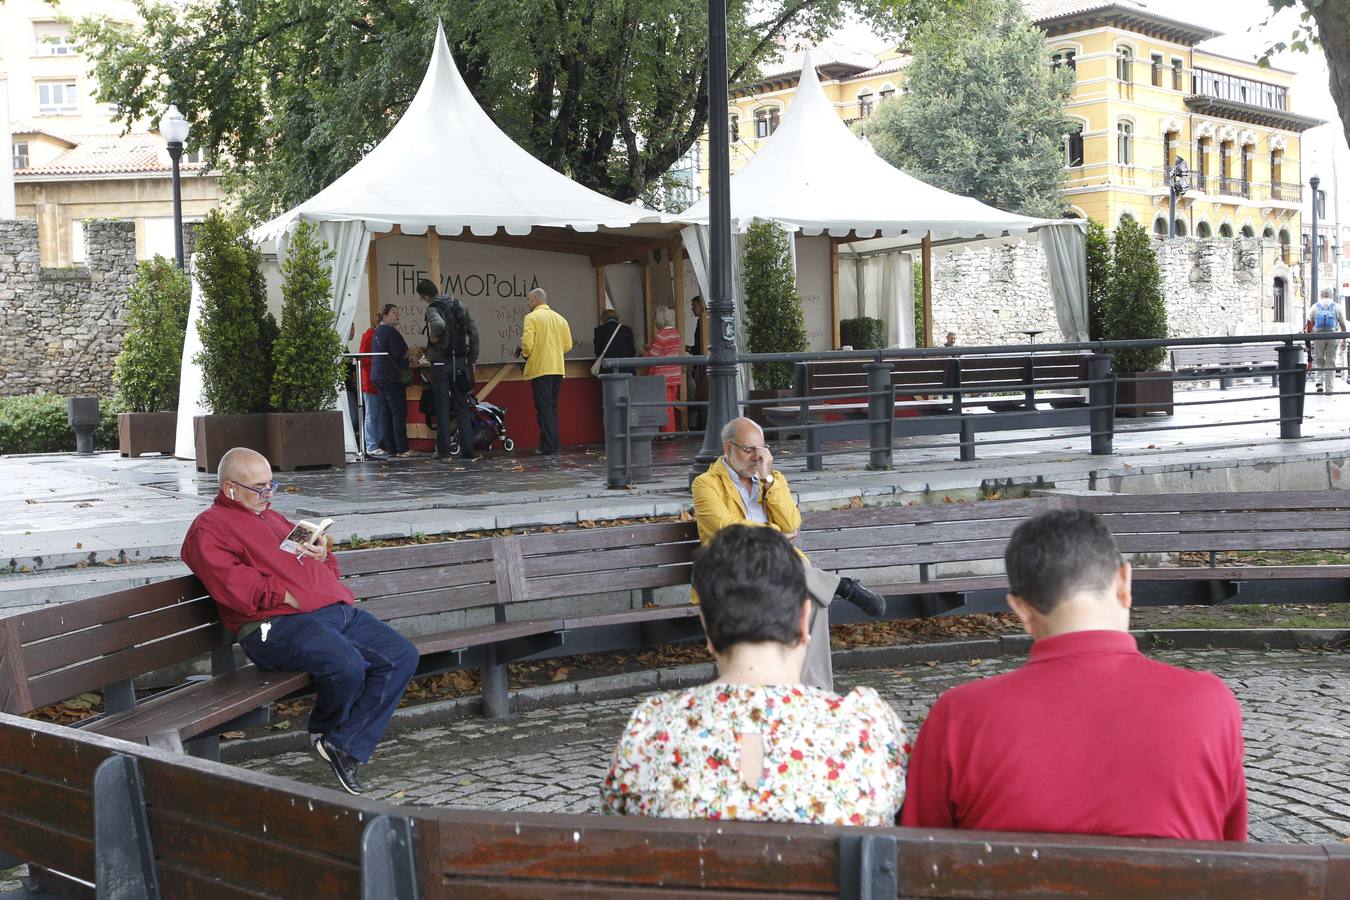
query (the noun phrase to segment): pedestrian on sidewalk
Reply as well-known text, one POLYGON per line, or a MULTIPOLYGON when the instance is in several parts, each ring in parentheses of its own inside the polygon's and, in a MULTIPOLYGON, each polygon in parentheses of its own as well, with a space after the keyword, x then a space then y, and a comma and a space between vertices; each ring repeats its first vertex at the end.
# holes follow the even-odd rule
MULTIPOLYGON (((1314 333, 1346 332, 1346 319, 1330 287, 1322 287, 1316 302, 1309 309, 1305 330, 1314 333)), ((1317 393, 1334 394, 1337 354, 1338 349, 1344 349, 1345 341, 1322 340, 1313 342, 1318 384, 1317 393)))
MULTIPOLYGON (((675 326, 675 312, 671 307, 661 307, 656 310, 655 321, 658 330, 652 341, 643 348, 643 356, 650 357, 677 356, 681 353, 682 342, 679 333, 675 326)), ((668 405, 666 421, 660 431, 669 433, 677 431, 675 408, 673 404, 677 403, 680 385, 683 378, 683 368, 678 365, 651 365, 648 370, 648 375, 662 375, 665 379, 666 401, 668 405)))
POLYGON ((406 424, 407 411, 406 388, 411 380, 411 370, 408 358, 408 347, 399 329, 399 309, 393 304, 386 304, 382 310, 379 324, 372 339, 372 352, 380 354, 372 358, 372 380, 383 401, 381 435, 391 456, 402 458, 410 455, 406 424))
POLYGON ((437 292, 435 284, 428 279, 420 279, 416 289, 419 296, 427 304, 425 319, 427 336, 426 357, 430 363, 429 380, 436 412, 436 458, 445 460, 452 456, 452 430, 450 422, 452 411, 458 428, 459 456, 466 460, 475 460, 477 434, 470 398, 474 388, 474 372, 479 353, 479 333, 471 316, 460 300, 437 292))
POLYGON ((558 401, 565 372, 564 354, 573 348, 573 340, 567 320, 548 306, 546 292, 541 288, 534 288, 527 294, 531 310, 524 317, 520 350, 526 359, 523 377, 530 381, 540 435, 540 442, 534 453, 543 456, 554 456, 559 453, 561 443, 558 424, 558 401))
MULTIPOLYGON (((364 405, 364 420, 362 424, 364 436, 367 455, 384 455, 389 448, 383 446, 384 439, 383 424, 386 407, 385 403, 372 378, 372 357, 359 358, 360 376, 360 388, 364 405)), ((380 315, 373 318, 372 325, 362 335, 359 347, 359 353, 371 353, 375 334, 380 322, 380 315)))
POLYGON ((218 470, 219 490, 211 506, 195 517, 182 546, 181 557, 216 602, 222 624, 234 634, 247 657, 264 671, 302 671, 310 674, 317 695, 308 723, 312 749, 330 766, 342 787, 353 795, 363 793, 357 767, 368 762, 416 668, 420 654, 409 641, 374 616, 354 606, 353 593, 339 581, 339 567, 326 535, 315 542, 288 543, 294 524, 269 507, 276 486, 268 459, 248 448, 232 448, 221 458, 218 470))

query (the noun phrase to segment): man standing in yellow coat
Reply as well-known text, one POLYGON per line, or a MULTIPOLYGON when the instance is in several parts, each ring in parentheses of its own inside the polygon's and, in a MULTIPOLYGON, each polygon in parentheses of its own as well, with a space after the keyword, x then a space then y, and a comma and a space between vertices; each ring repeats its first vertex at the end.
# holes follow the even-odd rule
MULTIPOLYGON (((762 429, 753 421, 744 417, 731 420, 722 430, 723 455, 692 482, 695 515, 701 543, 706 545, 719 530, 733 524, 760 525, 776 529, 795 542, 801 523, 801 515, 793 499, 786 478, 772 467, 772 453, 765 443, 762 429)), ((831 690, 833 686, 829 638, 828 605, 835 597, 850 601, 873 617, 885 611, 885 599, 856 580, 813 568, 802 553, 808 594, 814 602, 809 644, 802 674, 804 684, 831 690)))
POLYGON ((533 451, 536 455, 556 456, 560 448, 557 407, 564 370, 564 354, 574 346, 567 320, 547 306, 547 295, 542 288, 534 288, 527 295, 532 310, 524 316, 521 351, 526 358, 524 375, 531 385, 540 435, 539 447, 533 451))

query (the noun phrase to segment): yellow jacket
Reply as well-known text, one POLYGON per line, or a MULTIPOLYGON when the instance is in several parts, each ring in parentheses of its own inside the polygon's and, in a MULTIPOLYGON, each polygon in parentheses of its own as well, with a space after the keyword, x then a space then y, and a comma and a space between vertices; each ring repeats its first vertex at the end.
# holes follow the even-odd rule
MULTIPOLYGON (((720 457, 711 464, 706 472, 695 478, 691 486, 696 521, 701 543, 706 545, 718 531, 732 524, 757 525, 746 518, 747 512, 743 499, 723 459, 720 457)), ((761 499, 768 521, 767 525, 787 535, 799 531, 802 519, 786 479, 779 471, 773 469, 773 483, 766 489, 761 485, 761 499)))
POLYGON ((546 375, 564 375, 564 354, 572 348, 573 342, 569 326, 565 318, 552 310, 547 304, 541 303, 524 316, 521 344, 522 353, 527 357, 523 375, 527 380, 546 375))

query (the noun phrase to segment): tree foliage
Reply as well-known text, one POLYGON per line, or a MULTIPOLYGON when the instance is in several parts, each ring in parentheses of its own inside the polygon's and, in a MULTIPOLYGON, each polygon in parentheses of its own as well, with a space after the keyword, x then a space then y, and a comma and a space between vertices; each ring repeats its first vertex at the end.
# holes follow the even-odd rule
POLYGON ((172 261, 157 255, 152 259, 138 264, 127 303, 127 324, 113 374, 115 388, 127 410, 137 412, 169 411, 177 407, 181 362, 189 309, 191 288, 189 279, 172 261))
MULTIPOLYGON (((638 196, 696 142, 707 121, 707 6, 675 0, 337 0, 319 4, 306 0, 136 0, 144 25, 134 30, 110 21, 82 20, 73 33, 93 63, 101 102, 115 103, 126 123, 153 116, 174 101, 193 124, 191 143, 224 169, 247 210, 262 217, 299 203, 333 181, 386 135, 420 84, 439 19, 468 87, 498 125, 541 160, 590 187, 625 201, 638 196)), ((777 51, 780 39, 821 39, 851 15, 872 25, 878 34, 895 34, 955 0, 735 0, 728 8, 728 55, 732 83, 756 76, 760 65, 777 51)))
POLYGON ((201 286, 201 306, 199 330, 203 348, 194 359, 202 367, 204 404, 216 415, 266 412, 272 375, 272 347, 277 335, 277 326, 267 307, 260 252, 248 237, 248 222, 241 214, 211 210, 196 231, 194 276, 201 286))
POLYGON ((271 406, 279 412, 306 412, 332 409, 345 374, 344 345, 335 328, 334 314, 331 307, 332 281, 326 261, 332 255, 326 244, 316 237, 317 226, 309 222, 302 222, 288 243, 282 283, 283 305, 279 333, 273 348, 274 370, 271 385, 271 406))
POLYGON ((1105 313, 1111 273, 1111 246, 1104 227, 1096 220, 1089 220, 1085 246, 1088 314, 1088 330, 1089 340, 1102 340, 1105 330, 1105 313))
MULTIPOLYGON (((808 338, 787 241, 789 236, 774 223, 755 219, 743 237, 741 277, 744 297, 747 345, 750 353, 773 353, 802 352, 808 349, 808 338)), ((792 386, 793 369, 791 363, 759 363, 752 366, 755 385, 762 389, 783 389, 792 386)))
POLYGON ((1337 108, 1345 137, 1350 142, 1350 5, 1342 0, 1267 0, 1273 15, 1287 8, 1301 9, 1299 23, 1288 42, 1277 42, 1267 49, 1257 61, 1259 65, 1269 66, 1274 55, 1282 51, 1309 52, 1310 47, 1321 47, 1325 55, 1329 72, 1329 89, 1337 108))
POLYGON ((937 17, 916 29, 912 42, 913 59, 906 70, 908 94, 879 106, 864 130, 879 156, 923 181, 1007 211, 1036 216, 1058 217, 1063 209, 1064 162, 1062 144, 1066 123, 1063 110, 1073 87, 1069 70, 1052 72, 1045 57, 1044 34, 1030 23, 1018 0, 972 0, 966 7, 947 16, 937 17))
MULTIPOLYGON (((1161 277, 1151 238, 1140 224, 1131 216, 1123 216, 1113 238, 1109 281, 1103 319, 1103 339, 1110 340, 1160 339, 1168 336, 1167 312, 1161 289, 1161 277)), ((1166 357, 1165 347, 1133 348, 1113 351, 1113 368, 1118 372, 1140 372, 1156 370, 1166 357)))

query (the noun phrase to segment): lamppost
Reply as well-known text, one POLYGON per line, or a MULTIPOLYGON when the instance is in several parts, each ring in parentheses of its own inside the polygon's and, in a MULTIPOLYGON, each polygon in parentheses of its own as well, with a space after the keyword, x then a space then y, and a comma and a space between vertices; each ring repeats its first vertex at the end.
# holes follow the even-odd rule
POLYGON ((1319 280, 1318 225, 1319 206, 1322 198, 1319 190, 1320 178, 1315 175, 1309 178, 1309 184, 1312 190, 1310 247, 1311 251, 1311 276, 1310 281, 1311 289, 1310 302, 1315 303, 1319 301, 1318 284, 1319 280))
MULTIPOLYGON (((708 0, 709 50, 709 113, 708 118, 710 170, 709 179, 709 318, 708 411, 703 445, 694 458, 705 467, 721 453, 721 429, 736 413, 736 343, 731 265, 728 118, 727 112, 728 82, 726 50, 726 0, 708 0)), ((696 464, 693 475, 701 471, 696 464)))
POLYGON ((170 105, 160 120, 159 129, 167 143, 167 147, 172 163, 172 185, 175 255, 177 266, 180 270, 184 268, 184 256, 181 199, 180 180, 180 160, 190 129, 190 125, 174 105, 170 105))
POLYGON ((1183 158, 1178 155, 1172 168, 1168 170, 1169 205, 1168 234, 1169 238, 1176 237, 1176 205, 1178 197, 1182 196, 1191 189, 1189 171, 1183 158))

